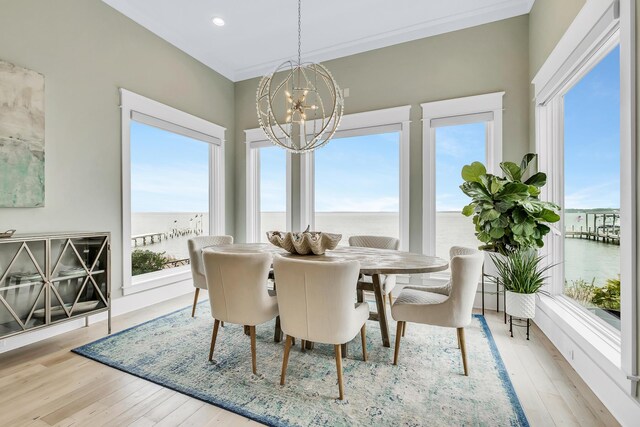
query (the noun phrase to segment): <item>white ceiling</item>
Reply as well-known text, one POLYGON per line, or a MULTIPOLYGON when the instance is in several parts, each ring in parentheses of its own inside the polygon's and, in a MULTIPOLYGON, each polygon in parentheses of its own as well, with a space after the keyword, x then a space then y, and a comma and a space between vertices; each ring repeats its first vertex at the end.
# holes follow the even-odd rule
MULTIPOLYGON (((262 75, 270 71, 282 62, 297 56, 297 0, 102 0, 117 10, 198 60, 232 80, 237 81, 262 75), (224 27, 216 27, 210 20, 215 16, 220 16, 227 22, 224 27)), ((404 42, 499 20, 528 13, 535 0, 303 0, 302 5, 302 39, 303 59, 319 62, 404 42)))

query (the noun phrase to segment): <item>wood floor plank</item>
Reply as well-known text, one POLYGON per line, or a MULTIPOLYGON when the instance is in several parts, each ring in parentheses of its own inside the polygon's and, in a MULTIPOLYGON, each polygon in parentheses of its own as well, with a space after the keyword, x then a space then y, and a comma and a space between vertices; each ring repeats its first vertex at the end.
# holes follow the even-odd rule
POLYGON ((105 375, 99 376, 77 388, 69 389, 68 393, 62 393, 54 395, 50 398, 41 399, 35 399, 26 404, 18 405, 10 411, 3 414, 6 421, 18 424, 28 419, 42 419, 49 424, 54 424, 67 417, 64 414, 75 412, 80 404, 80 408, 86 406, 92 401, 90 399, 96 400, 97 393, 103 393, 111 387, 117 387, 118 381, 125 375, 113 376, 105 373, 105 375), (56 417, 46 416, 52 412, 60 413, 63 415, 56 417))
POLYGON ((98 400, 57 423, 55 424, 66 424, 70 419, 73 425, 84 425, 88 424, 88 420, 95 416, 96 414, 104 412, 108 408, 128 398, 147 384, 147 382, 138 378, 134 378, 131 382, 98 400))
POLYGON ((61 404, 56 400, 46 407, 37 409, 44 413, 42 419, 51 425, 55 424, 85 408, 105 396, 120 389, 133 381, 134 377, 124 374, 111 377, 108 382, 96 384, 91 383, 85 386, 74 395, 67 395, 61 404))
POLYGON ((99 427, 104 425, 113 419, 114 419, 129 409, 134 407, 162 389, 162 387, 153 383, 148 382, 135 392, 104 410, 104 411, 94 414, 87 420, 87 424, 91 424, 92 427, 99 427))
POLYGON ((164 418, 183 404, 191 398, 180 393, 175 393, 161 405, 151 408, 148 412, 144 414, 144 418, 148 419, 154 423, 158 423, 164 418))
POLYGON ((161 427, 173 427, 179 425, 191 416, 201 408, 206 403, 193 399, 189 399, 173 411, 156 424, 156 426, 161 427))
MULTIPOLYGON (((219 420, 220 417, 228 413, 222 411, 218 408, 212 405, 205 404, 201 407, 189 417, 179 424, 180 427, 200 427, 208 424, 213 420, 219 420)), ((237 421, 241 421, 245 418, 234 414, 238 419, 237 421)), ((221 425, 219 421, 217 425, 221 425)))
POLYGON ((112 427, 117 427, 131 424, 141 417, 150 410, 160 405, 176 392, 169 389, 161 388, 159 390, 117 416, 109 420, 102 425, 112 427))

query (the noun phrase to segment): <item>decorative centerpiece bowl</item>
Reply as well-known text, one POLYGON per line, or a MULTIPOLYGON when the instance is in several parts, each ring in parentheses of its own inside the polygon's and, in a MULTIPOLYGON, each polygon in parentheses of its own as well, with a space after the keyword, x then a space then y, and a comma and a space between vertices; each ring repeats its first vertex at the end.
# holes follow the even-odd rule
POLYGON ((312 254, 317 255, 323 255, 325 251, 335 249, 343 235, 329 233, 308 231, 308 227, 304 232, 290 232, 270 231, 266 233, 269 242, 293 254, 306 255, 312 254))
POLYGON ((11 230, 7 230, 4 232, 0 232, 0 238, 8 238, 12 237, 16 230, 14 229, 9 229, 11 230))

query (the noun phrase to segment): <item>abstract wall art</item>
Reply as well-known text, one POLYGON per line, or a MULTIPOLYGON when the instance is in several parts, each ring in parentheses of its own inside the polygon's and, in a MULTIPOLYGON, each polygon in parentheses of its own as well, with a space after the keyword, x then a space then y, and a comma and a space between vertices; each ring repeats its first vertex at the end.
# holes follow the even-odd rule
POLYGON ((44 207, 45 181, 44 155, 45 151, 44 76, 34 71, 0 60, 0 207, 44 207))

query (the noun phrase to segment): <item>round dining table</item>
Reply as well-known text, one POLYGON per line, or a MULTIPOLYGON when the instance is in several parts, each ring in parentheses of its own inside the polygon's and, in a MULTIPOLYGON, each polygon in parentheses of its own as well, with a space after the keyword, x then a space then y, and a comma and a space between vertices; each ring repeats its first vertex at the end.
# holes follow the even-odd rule
MULTIPOLYGON (((267 243, 240 243, 234 244, 205 247, 202 252, 209 251, 233 253, 253 253, 258 252, 276 254, 283 256, 320 261, 333 262, 345 260, 357 260, 360 264, 360 273, 367 276, 371 276, 371 290, 375 297, 377 312, 370 312, 370 320, 377 320, 380 324, 383 346, 390 347, 388 319, 384 304, 384 296, 382 286, 383 279, 380 275, 399 274, 410 274, 431 273, 446 270, 449 266, 447 261, 441 258, 403 251, 350 246, 339 246, 333 250, 327 250, 324 255, 302 255, 292 254, 274 245, 267 243)), ((281 335, 278 325, 276 325, 276 340, 280 341, 281 335)))

